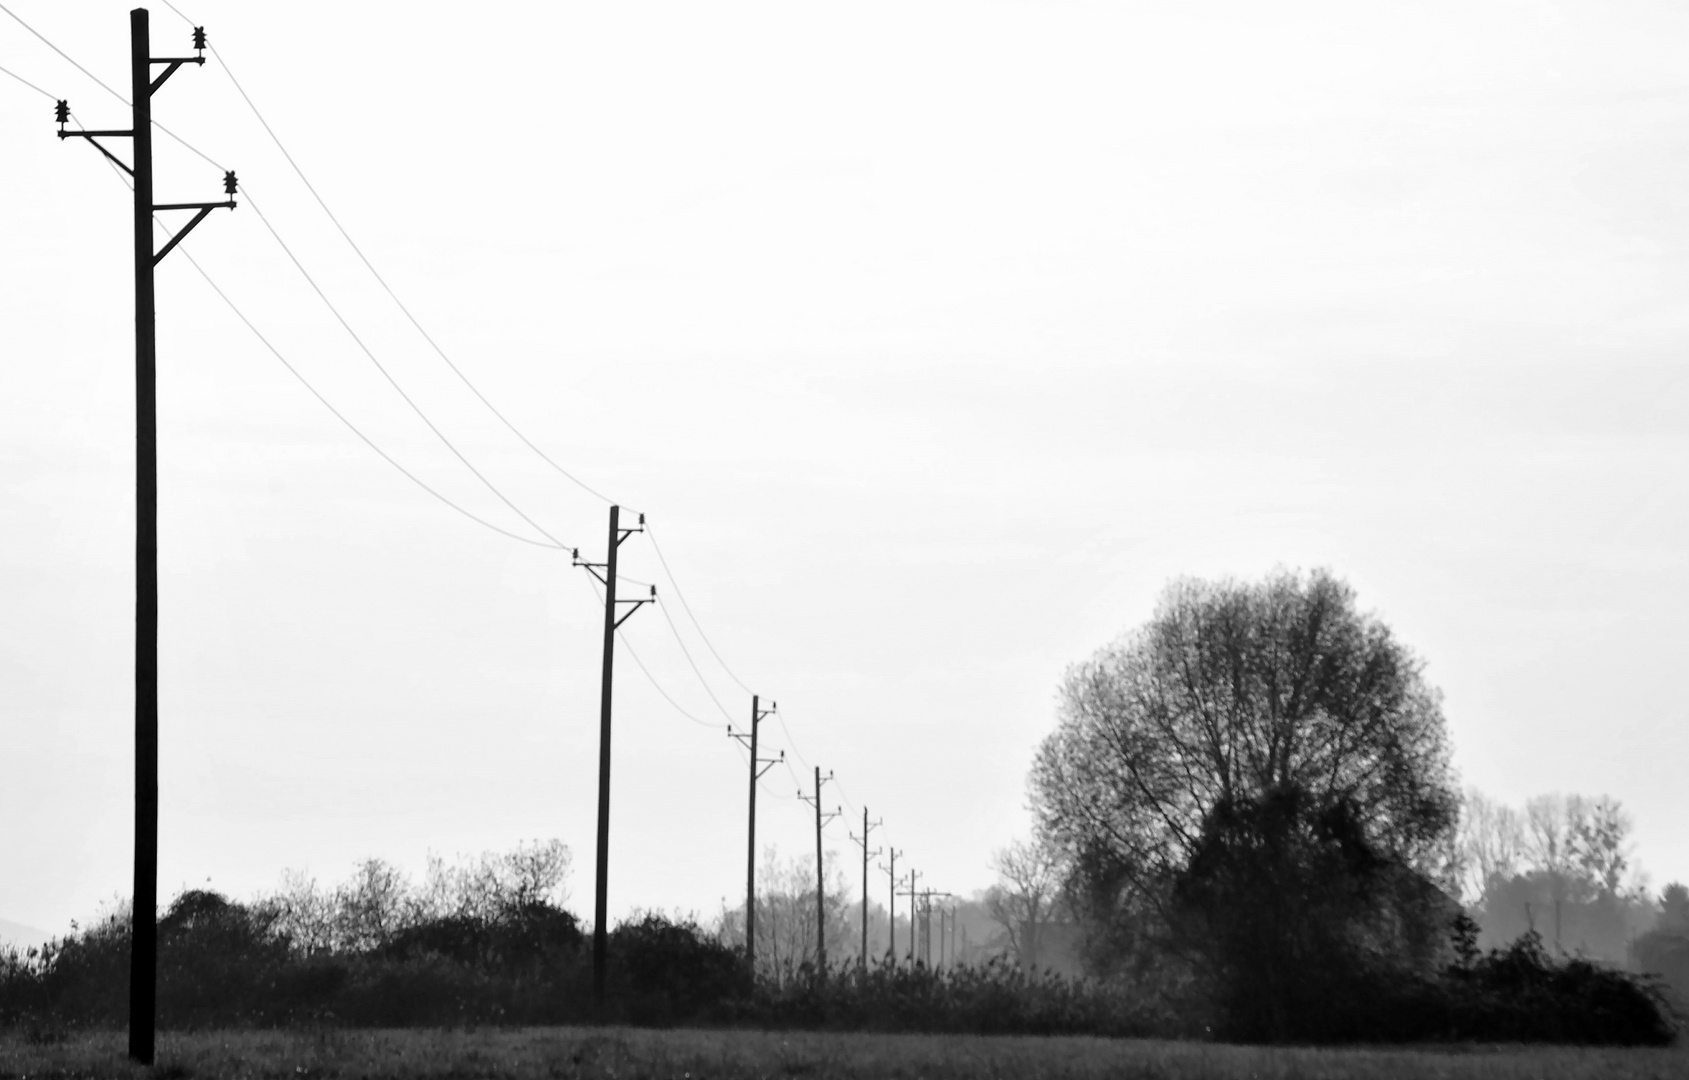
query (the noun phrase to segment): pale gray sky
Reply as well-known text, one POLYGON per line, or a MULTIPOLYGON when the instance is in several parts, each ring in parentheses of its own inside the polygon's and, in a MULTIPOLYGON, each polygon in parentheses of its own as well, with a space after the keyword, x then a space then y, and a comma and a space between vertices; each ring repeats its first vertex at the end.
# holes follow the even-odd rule
MULTIPOLYGON (((550 455, 651 521, 699 619, 737 675, 782 706, 792 739, 939 889, 983 886, 991 850, 1025 831, 1024 777, 1064 668, 1146 617, 1168 578, 1329 565, 1420 654, 1443 691, 1462 778, 1508 801, 1551 790, 1613 793, 1635 813, 1640 857, 1657 881, 1689 877, 1689 816, 1681 813, 1689 595, 1684 475, 1689 397, 1689 10, 1646 2, 1146 3, 968 2, 264 5, 184 2, 353 236, 459 365, 550 455)), ((574 908, 590 914, 599 649, 596 603, 567 557, 502 538, 433 501, 349 435, 174 254, 159 270, 163 614, 162 895, 204 881, 242 896, 273 887, 286 867, 338 881, 366 854, 405 865, 555 835, 575 849, 574 908)), ((0 75, 0 917, 57 930, 129 885, 131 792, 132 297, 127 194, 91 148, 54 139, 50 101, 0 75)), ((564 541, 601 553, 605 507, 549 470, 493 420, 414 335, 319 212, 215 63, 178 73, 155 100, 156 117, 241 177, 252 196, 393 373, 505 493, 564 541)), ((632 618, 628 640, 701 727, 676 713, 620 656, 611 907, 713 910, 743 889, 744 768, 658 611, 632 618)), ((407 467, 504 528, 527 530, 414 419, 305 285, 248 204, 208 220, 184 246, 316 386, 407 467)), ((127 3, 4 1, 113 87, 127 87, 127 3)), ((125 108, 0 14, 0 64, 70 102, 88 126, 123 127, 125 108)), ((758 833, 790 855, 813 849, 812 818, 774 770, 758 833)), ((219 172, 160 138, 160 200, 215 198, 219 172)), ((669 608, 736 724, 750 704, 669 608)), ((189 27, 159 3, 154 41, 185 49, 189 27)), ((639 537, 622 549, 630 576, 661 573, 639 537)), ((854 853, 839 822, 827 846, 854 853)))

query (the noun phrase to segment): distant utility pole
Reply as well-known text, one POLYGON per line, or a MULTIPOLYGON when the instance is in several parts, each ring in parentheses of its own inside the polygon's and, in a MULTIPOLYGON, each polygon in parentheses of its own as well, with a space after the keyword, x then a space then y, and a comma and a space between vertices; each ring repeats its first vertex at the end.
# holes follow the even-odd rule
POLYGON ((155 204, 150 97, 183 64, 204 65, 205 28, 193 29, 194 57, 151 58, 148 10, 139 7, 130 12, 132 129, 124 130, 68 131, 69 105, 64 99, 55 103, 59 139, 82 137, 133 178, 133 231, 135 276, 136 384, 135 807, 133 903, 128 1054, 133 1060, 151 1066, 155 1056, 158 821, 158 612, 156 366, 154 267, 215 208, 233 208, 236 179, 232 170, 224 174, 225 201, 212 203, 155 204), (153 219, 156 211, 192 209, 199 212, 159 250, 153 250, 153 219), (131 137, 134 166, 126 165, 97 139, 131 137), (156 79, 151 74, 152 65, 168 65, 156 79))
POLYGON ((639 514, 637 527, 623 528, 619 525, 619 505, 609 507, 607 561, 601 564, 581 561, 578 549, 572 551, 572 564, 585 568, 605 586, 604 628, 601 697, 595 900, 595 920, 593 946, 593 979, 595 1003, 600 1010, 604 1007, 607 964, 607 885, 611 763, 611 734, 614 638, 618 627, 641 606, 655 601, 656 592, 654 584, 648 597, 631 600, 617 600, 617 555, 620 544, 633 534, 644 531, 644 514, 639 514), (618 604, 627 605, 628 610, 618 615, 618 604))
POLYGON ((774 759, 758 759, 758 734, 760 721, 777 711, 777 702, 771 704, 768 710, 761 709, 759 696, 753 694, 750 733, 735 733, 729 725, 728 735, 748 746, 750 757, 746 910, 746 963, 750 973, 755 974, 755 864, 756 800, 758 780, 773 765, 784 760, 784 750, 774 759))
POLYGON ((816 815, 817 882, 817 976, 822 979, 826 977, 825 932, 825 901, 824 860, 822 848, 822 830, 826 823, 842 814, 842 807, 824 815, 821 804, 821 789, 824 782, 833 778, 832 771, 823 779, 817 765, 814 769, 815 791, 813 797, 804 795, 800 790, 797 797, 814 804, 816 815))
MULTIPOLYGON (((932 962, 932 938, 931 923, 932 901, 935 897, 953 898, 953 893, 929 889, 920 891, 923 930, 922 939, 924 960, 930 968, 932 962)), ((941 932, 943 914, 941 909, 941 932)), ((942 960, 942 945, 940 955, 942 960)))
POLYGON ((895 901, 897 885, 895 870, 895 862, 902 852, 892 849, 889 853, 889 866, 881 866, 888 874, 890 889, 890 896, 888 904, 888 956, 892 963, 896 964, 895 949, 895 901))
POLYGON ((868 864, 870 857, 880 854, 878 850, 870 852, 868 848, 868 838, 872 829, 883 826, 883 821, 869 823, 868 810, 864 806, 863 813, 863 834, 860 839, 851 833, 851 838, 861 846, 863 851, 862 922, 862 941, 859 966, 865 968, 867 959, 868 893, 868 864))
POLYGON ((916 912, 915 901, 918 894, 916 887, 917 880, 921 876, 920 872, 911 869, 908 876, 909 887, 907 891, 900 892, 899 895, 905 895, 910 897, 910 937, 909 956, 912 966, 915 961, 916 937, 916 912))

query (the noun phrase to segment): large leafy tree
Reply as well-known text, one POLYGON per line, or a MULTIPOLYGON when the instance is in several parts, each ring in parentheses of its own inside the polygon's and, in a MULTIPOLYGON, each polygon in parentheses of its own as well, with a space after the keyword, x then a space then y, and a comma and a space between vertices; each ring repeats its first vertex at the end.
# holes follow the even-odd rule
MULTIPOLYGON (((1069 884, 1103 922, 1159 920, 1164 927, 1201 927, 1213 944, 1205 959, 1241 978, 1223 943, 1259 937, 1260 920, 1225 927, 1224 919, 1276 905, 1272 923, 1300 932, 1314 916, 1331 926, 1331 914, 1295 906, 1347 895, 1367 910, 1353 921, 1373 928, 1401 921, 1379 907, 1411 895, 1423 900, 1450 861, 1459 803, 1438 694, 1423 678, 1423 665, 1376 617, 1358 611, 1352 589, 1325 571, 1302 575, 1282 571, 1258 583, 1181 580, 1167 588, 1150 622, 1070 669, 1062 687, 1056 729, 1041 746, 1031 776, 1032 803, 1044 837, 1061 851, 1077 878, 1069 884), (1323 883, 1330 874, 1348 875, 1345 882, 1323 883)), ((1269 967, 1307 948, 1294 940, 1259 961, 1269 967)), ((1361 951, 1382 947, 1374 934, 1361 951)))

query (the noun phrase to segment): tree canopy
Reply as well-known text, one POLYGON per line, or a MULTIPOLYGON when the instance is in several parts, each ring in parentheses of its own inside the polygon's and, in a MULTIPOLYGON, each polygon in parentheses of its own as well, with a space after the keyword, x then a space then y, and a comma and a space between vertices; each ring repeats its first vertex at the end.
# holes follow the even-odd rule
POLYGON ((1066 886, 1083 923, 1092 967, 1191 982, 1217 1004, 1229 1030, 1246 1037, 1287 1037, 1320 1029, 1322 1002, 1359 992, 1355 979, 1435 971, 1455 903, 1451 900, 1459 803, 1438 693, 1423 678, 1423 664, 1374 616, 1357 611, 1353 590, 1325 571, 1302 575, 1282 571, 1261 582, 1178 580, 1168 587, 1150 621, 1069 670, 1062 686, 1056 729, 1041 745, 1031 776, 1032 801, 1042 836, 1069 870, 1066 886))
POLYGON ((1343 803, 1374 849, 1416 868, 1431 870, 1450 843, 1459 808, 1439 693, 1423 679, 1423 664, 1374 616, 1357 611, 1353 589, 1323 570, 1304 576, 1283 571, 1259 583, 1178 581, 1167 588, 1150 622, 1070 669, 1062 686, 1057 727, 1040 748, 1030 780, 1035 811, 1045 836, 1077 859, 1105 850, 1133 885, 1166 882, 1188 867, 1217 808, 1258 802, 1275 790, 1295 789, 1315 804, 1343 803))

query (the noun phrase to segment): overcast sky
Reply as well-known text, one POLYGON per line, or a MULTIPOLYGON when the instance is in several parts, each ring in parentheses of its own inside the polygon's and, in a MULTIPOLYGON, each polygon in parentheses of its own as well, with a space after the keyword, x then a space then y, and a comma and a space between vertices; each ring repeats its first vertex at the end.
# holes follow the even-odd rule
MULTIPOLYGON (((792 795, 813 764, 836 773, 826 845, 848 861, 864 804, 931 887, 966 892, 989 883, 991 851, 1028 830, 1024 778, 1064 668, 1146 619, 1168 580, 1328 565, 1422 657, 1444 700, 1461 778, 1508 802, 1559 789, 1621 798, 1654 883, 1689 876, 1684 670, 1689 648, 1689 425, 1689 9, 1667 2, 1080 3, 1051 0, 395 4, 182 0, 339 220, 465 375, 551 458, 649 521, 700 623, 734 675, 783 709, 763 734, 795 767, 767 775, 758 836, 790 856, 814 850, 813 817, 792 795)), ((318 208, 216 62, 178 72, 154 99, 155 117, 240 178, 251 199, 209 218, 158 270, 162 616, 161 897, 204 883, 243 897, 274 888, 289 867, 335 883, 371 854, 405 866, 556 836, 574 849, 573 908, 591 912, 601 613, 569 556, 500 536, 442 505, 362 444, 267 351, 181 256, 189 253, 309 382, 406 469, 499 528, 541 539, 424 428, 322 304, 255 213, 253 200, 393 376, 501 492, 560 541, 602 557, 607 506, 554 472, 498 422, 418 337, 318 208)), ((58 932, 129 886, 132 806, 132 296, 128 193, 92 147, 54 139, 50 100, 0 74, 0 917, 58 932)), ((660 610, 643 608, 626 625, 627 640, 688 720, 618 655, 611 908, 716 911, 743 891, 746 768, 660 610)), ((6 6, 107 83, 128 91, 128 3, 6 0, 6 6)), ((87 127, 126 127, 127 109, 0 12, 0 64, 70 104, 87 127)), ((622 547, 626 575, 663 584, 666 611, 735 725, 751 703, 695 633, 644 536, 622 547)), ((220 170, 160 136, 158 201, 218 198, 220 170)), ((186 53, 190 26, 161 3, 152 9, 155 55, 186 53)))

